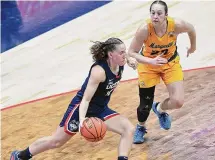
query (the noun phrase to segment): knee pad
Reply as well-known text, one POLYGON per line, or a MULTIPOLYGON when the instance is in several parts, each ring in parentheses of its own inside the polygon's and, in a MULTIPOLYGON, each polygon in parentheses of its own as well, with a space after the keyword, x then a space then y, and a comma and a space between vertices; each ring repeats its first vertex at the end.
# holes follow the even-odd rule
POLYGON ((150 111, 151 110, 154 98, 155 86, 148 88, 139 88, 139 92, 140 102, 139 107, 137 109, 137 113, 138 121, 141 122, 145 122, 147 119, 149 115, 150 111))

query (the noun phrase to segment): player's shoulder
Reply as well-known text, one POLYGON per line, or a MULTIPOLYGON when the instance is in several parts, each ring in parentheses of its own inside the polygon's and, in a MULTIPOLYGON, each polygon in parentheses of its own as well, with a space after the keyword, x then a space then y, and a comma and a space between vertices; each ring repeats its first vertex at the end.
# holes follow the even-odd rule
POLYGON ((139 27, 137 31, 137 34, 141 34, 141 35, 149 33, 148 32, 148 23, 146 21, 142 23, 139 27))
POLYGON ((184 32, 184 31, 188 26, 188 22, 183 19, 179 18, 175 18, 175 31, 176 33, 180 33, 184 32))
POLYGON ((97 81, 103 81, 105 77, 106 77, 104 68, 101 66, 101 65, 97 64, 93 66, 91 70, 91 78, 92 76, 94 80, 95 79, 97 81))
POLYGON ((100 74, 106 73, 105 72, 105 71, 103 67, 101 67, 103 66, 99 64, 95 64, 92 68, 92 70, 91 72, 95 73, 93 72, 100 74))
POLYGON ((182 26, 185 22, 183 19, 176 17, 172 17, 172 18, 174 21, 176 27, 178 27, 182 26))

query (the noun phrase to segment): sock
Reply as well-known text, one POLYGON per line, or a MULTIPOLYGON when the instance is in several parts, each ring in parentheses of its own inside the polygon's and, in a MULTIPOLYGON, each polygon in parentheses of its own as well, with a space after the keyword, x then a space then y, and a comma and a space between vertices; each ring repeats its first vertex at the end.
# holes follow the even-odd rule
POLYGON ((138 123, 138 126, 145 127, 145 124, 141 125, 143 124, 138 123))
POLYGON ((21 151, 20 152, 18 156, 21 160, 27 160, 31 159, 33 155, 30 153, 29 148, 30 147, 26 148, 25 150, 21 151))
POLYGON ((161 103, 158 103, 157 106, 157 111, 160 113, 166 112, 165 111, 161 109, 161 103))
POLYGON ((128 160, 128 157, 123 156, 119 156, 118 159, 119 160, 128 160))

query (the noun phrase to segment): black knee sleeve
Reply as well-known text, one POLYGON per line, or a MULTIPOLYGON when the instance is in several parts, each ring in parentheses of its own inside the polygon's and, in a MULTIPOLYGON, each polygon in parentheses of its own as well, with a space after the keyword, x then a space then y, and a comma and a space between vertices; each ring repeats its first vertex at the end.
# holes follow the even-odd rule
POLYGON ((150 111, 151 110, 154 98, 155 86, 154 86, 150 88, 139 88, 139 92, 140 102, 139 107, 137 109, 137 113, 138 121, 141 122, 145 122, 147 119, 149 115, 150 111))

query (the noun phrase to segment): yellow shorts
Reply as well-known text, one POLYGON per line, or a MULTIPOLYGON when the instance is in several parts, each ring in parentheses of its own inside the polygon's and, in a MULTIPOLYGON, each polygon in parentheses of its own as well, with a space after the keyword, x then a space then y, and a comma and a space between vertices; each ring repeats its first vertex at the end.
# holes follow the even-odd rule
POLYGON ((183 72, 180 63, 180 58, 178 55, 175 59, 168 63, 161 66, 157 66, 148 64, 138 64, 137 71, 138 69, 138 79, 140 88, 147 88, 152 87, 160 83, 160 78, 162 78, 162 79, 166 85, 174 82, 181 81, 183 80, 184 76, 183 77, 183 72))

